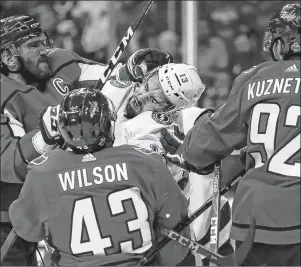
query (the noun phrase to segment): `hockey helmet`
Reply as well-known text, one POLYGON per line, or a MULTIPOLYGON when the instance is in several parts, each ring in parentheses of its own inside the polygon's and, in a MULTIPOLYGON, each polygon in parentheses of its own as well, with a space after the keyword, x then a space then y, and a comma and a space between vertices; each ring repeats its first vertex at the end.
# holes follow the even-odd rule
POLYGON ((47 47, 52 47, 53 42, 50 38, 48 33, 42 29, 39 23, 32 17, 24 15, 19 16, 11 16, 0 20, 0 32, 1 46, 0 50, 1 52, 7 48, 11 48, 12 45, 16 47, 24 42, 30 38, 43 35, 46 39, 46 43, 47 47))
POLYGON ((186 64, 180 64, 173 63, 167 64, 159 68, 158 75, 160 83, 165 95, 174 107, 174 109, 181 109, 186 108, 195 104, 205 90, 205 86, 202 81, 199 75, 195 66, 186 64))
POLYGON ((301 47, 300 36, 301 32, 300 11, 300 4, 286 4, 280 11, 274 14, 271 18, 269 22, 268 27, 264 35, 263 46, 263 50, 266 52, 270 52, 273 60, 276 60, 273 50, 274 45, 279 39, 283 45, 283 57, 284 61, 293 55, 301 55, 301 47))
POLYGON ((115 138, 114 135, 114 129, 116 118, 114 107, 112 102, 99 91, 100 90, 94 89, 80 88, 72 91, 66 96, 62 102, 60 109, 58 121, 58 129, 67 146, 75 152, 78 153, 85 153, 97 151, 103 148, 112 146, 115 138))

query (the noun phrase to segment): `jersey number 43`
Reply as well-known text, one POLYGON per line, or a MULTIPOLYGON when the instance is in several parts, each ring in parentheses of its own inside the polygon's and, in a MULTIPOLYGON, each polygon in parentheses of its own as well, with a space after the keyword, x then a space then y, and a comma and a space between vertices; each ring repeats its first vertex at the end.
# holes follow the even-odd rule
MULTIPOLYGON (((92 197, 86 197, 88 198, 79 199, 75 201, 72 219, 72 224, 70 246, 71 251, 73 255, 76 255, 90 252, 94 255, 107 255, 106 249, 113 247, 113 241, 110 235, 103 237, 101 231, 101 227, 98 222, 96 212, 92 197), (82 243, 82 234, 84 226, 90 240, 82 243)), ((139 231, 141 236, 141 242, 135 250, 133 247, 133 240, 130 239, 119 243, 120 251, 122 253, 141 253, 146 251, 152 246, 152 242, 150 226, 148 219, 148 211, 146 206, 140 195, 140 190, 136 187, 132 187, 127 189, 110 193, 107 198, 108 207, 112 217, 124 214, 126 212, 123 203, 126 200, 130 200, 135 210, 136 218, 132 220, 128 220, 123 223, 125 223, 129 233, 139 231)))
POLYGON ((275 103, 259 103, 254 107, 251 121, 250 134, 250 142, 254 144, 262 144, 264 148, 265 153, 253 152, 250 153, 255 161, 255 168, 263 166, 265 162, 268 162, 267 167, 267 171, 269 172, 292 177, 300 177, 300 162, 288 162, 300 152, 300 147, 301 139, 300 130, 293 135, 290 134, 289 129, 297 129, 301 111, 300 106, 296 105, 290 106, 285 112, 284 122, 280 121, 279 118, 281 110, 279 105, 275 103), (280 130, 283 130, 282 136, 289 133, 290 140, 284 136, 285 141, 280 142, 277 148, 275 147, 277 135, 281 134, 280 130), (264 133, 259 131, 259 125, 264 115, 267 119, 264 133), (288 130, 284 130, 286 127, 288 130))

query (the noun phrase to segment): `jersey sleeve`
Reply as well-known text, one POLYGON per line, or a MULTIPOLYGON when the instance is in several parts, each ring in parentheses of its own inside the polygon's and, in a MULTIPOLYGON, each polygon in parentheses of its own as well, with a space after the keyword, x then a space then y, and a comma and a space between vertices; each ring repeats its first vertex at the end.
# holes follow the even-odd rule
POLYGON ((29 171, 22 189, 18 199, 13 202, 10 206, 9 211, 9 216, 12 224, 18 236, 30 242, 38 242, 46 238, 46 234, 42 220, 43 214, 46 208, 45 201, 41 184, 42 183, 41 174, 38 172, 33 171, 29 171))
POLYGON ((1 131, 1 181, 8 183, 23 183, 24 180, 27 173, 27 163, 36 158, 51 148, 51 146, 47 145, 43 140, 41 133, 36 129, 26 133, 21 122, 18 121, 8 110, 4 110, 4 114, 1 114, 1 119, 0 123, 1 131))
MULTIPOLYGON (((181 191, 179 187, 168 170, 168 169, 163 163, 157 165, 156 179, 158 184, 156 185, 157 193, 157 199, 158 201, 156 211, 156 220, 159 226, 163 226, 169 229, 173 229, 179 222, 188 217, 188 201, 181 191)), ((174 240, 170 240, 168 244, 158 252, 156 258, 158 265, 172 265, 174 266, 182 261, 187 254, 188 250, 180 244, 174 240)), ((184 237, 190 238, 190 230, 187 226, 181 233, 184 237)))
POLYGON ((201 117, 196 121, 194 126, 187 134, 182 147, 181 152, 185 160, 197 168, 203 168, 221 159, 230 154, 234 149, 238 149, 242 147, 246 144, 247 131, 247 127, 244 121, 244 114, 245 110, 242 106, 243 86, 246 78, 245 76, 239 77, 235 80, 229 97, 224 105, 213 114, 208 114, 201 117))

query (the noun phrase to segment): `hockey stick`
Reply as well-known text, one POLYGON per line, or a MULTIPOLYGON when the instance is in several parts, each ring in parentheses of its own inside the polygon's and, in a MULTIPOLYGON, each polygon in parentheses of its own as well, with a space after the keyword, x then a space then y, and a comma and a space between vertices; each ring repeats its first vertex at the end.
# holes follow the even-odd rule
POLYGON ((220 219, 220 204, 221 176, 221 161, 214 163, 214 171, 213 188, 212 205, 211 212, 211 216, 210 245, 210 250, 215 253, 218 253, 219 245, 219 233, 220 223, 219 225, 220 219))
POLYGON ((236 266, 243 262, 252 247, 253 242, 255 234, 255 217, 253 216, 251 225, 249 229, 248 234, 246 238, 240 247, 233 253, 227 256, 223 256, 219 254, 208 249, 202 245, 190 239, 185 237, 178 233, 174 231, 166 229, 162 229, 161 232, 167 236, 170 240, 174 240, 193 251, 193 253, 199 253, 211 259, 210 261, 220 266, 236 266))
MULTIPOLYGON (((196 219, 212 205, 212 197, 211 197, 198 209, 187 218, 184 220, 180 222, 174 227, 173 231, 178 232, 180 232, 186 227, 190 224, 196 219)), ((148 263, 157 252, 167 244, 170 240, 168 237, 164 237, 160 242, 143 257, 140 259, 138 266, 142 266, 148 263)), ((238 174, 226 185, 223 188, 220 192, 221 195, 223 195, 236 185, 238 183, 245 171, 242 171, 238 174)))
POLYGON ((17 235, 14 229, 12 229, 7 237, 5 241, 1 247, 1 256, 0 258, 2 263, 4 261, 6 257, 8 252, 14 243, 17 237, 17 235))
POLYGON ((121 56, 124 52, 133 36, 141 21, 144 17, 150 8, 154 0, 150 0, 146 1, 142 1, 144 2, 141 6, 137 14, 132 23, 127 30, 121 41, 117 47, 106 68, 103 73, 100 73, 100 78, 96 83, 93 89, 97 88, 101 88, 102 89, 118 62, 121 56))

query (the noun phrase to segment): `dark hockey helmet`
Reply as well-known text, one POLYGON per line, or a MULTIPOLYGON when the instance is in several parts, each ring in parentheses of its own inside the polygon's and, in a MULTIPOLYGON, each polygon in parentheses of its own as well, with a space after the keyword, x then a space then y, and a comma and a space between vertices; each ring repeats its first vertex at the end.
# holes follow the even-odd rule
POLYGON ((285 60, 294 55, 301 55, 301 47, 300 36, 301 32, 300 11, 300 4, 287 4, 278 12, 274 14, 271 18, 269 22, 268 27, 265 33, 263 43, 263 50, 266 52, 270 52, 273 60, 276 60, 273 50, 274 45, 278 40, 282 43, 283 47, 283 59, 285 60))
POLYGON ((8 48, 18 48, 18 46, 27 40, 33 37, 44 35, 47 43, 47 47, 52 47, 53 42, 50 38, 48 33, 42 29, 39 23, 32 17, 24 15, 18 16, 11 16, 0 20, 0 33, 1 45, 0 52, 8 48))
POLYGON ((83 153, 94 152, 103 148, 112 146, 115 139, 114 134, 114 130, 116 118, 114 107, 112 102, 97 89, 90 90, 86 88, 80 88, 72 91, 65 97, 61 104, 58 122, 58 129, 67 146, 75 152, 78 153, 83 153))

